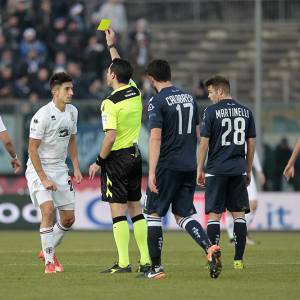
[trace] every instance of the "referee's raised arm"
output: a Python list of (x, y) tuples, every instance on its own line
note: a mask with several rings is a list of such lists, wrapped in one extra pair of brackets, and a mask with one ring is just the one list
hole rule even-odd
[(117, 51), (116, 46), (114, 43), (115, 34), (113, 30), (109, 28), (105, 30), (107, 43), (107, 47), (110, 52), (112, 60), (114, 60), (116, 58), (121, 58)]

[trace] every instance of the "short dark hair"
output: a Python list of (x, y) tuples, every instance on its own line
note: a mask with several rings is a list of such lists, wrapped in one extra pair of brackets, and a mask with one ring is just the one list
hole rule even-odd
[(66, 82), (70, 82), (74, 83), (74, 81), (72, 77), (66, 73), (64, 72), (59, 72), (52, 75), (49, 81), (49, 83), (51, 90), (52, 90), (57, 87), (60, 88), (62, 84)]
[(155, 80), (159, 82), (166, 82), (171, 80), (171, 71), (170, 64), (165, 60), (159, 59), (155, 59), (151, 61), (150, 61), (147, 66), (146, 71), (148, 74), (148, 75), (153, 77), (154, 79)]
[(117, 78), (118, 83), (128, 84), (132, 76), (133, 70), (131, 63), (128, 60), (119, 58), (115, 58), (112, 62), (111, 66), (110, 67), (110, 71), (115, 73)]
[(230, 83), (229, 79), (225, 76), (220, 74), (218, 74), (204, 81), (204, 85), (208, 88), (210, 86), (211, 86), (216, 90), (218, 90), (220, 87), (224, 92), (226, 94), (230, 94)]

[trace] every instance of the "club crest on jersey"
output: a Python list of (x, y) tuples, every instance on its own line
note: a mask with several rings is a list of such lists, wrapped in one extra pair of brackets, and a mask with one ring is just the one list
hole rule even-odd
[(37, 188), (39, 184), (38, 180), (39, 181), (38, 179), (34, 181), (34, 187)]
[(38, 119), (34, 119), (33, 123), (34, 122), (36, 124), (40, 123), (39, 122)]
[(148, 111), (149, 111), (153, 110), (155, 106), (151, 103), (150, 103), (148, 107)]
[(71, 120), (74, 121), (74, 113), (72, 112), (70, 112)]

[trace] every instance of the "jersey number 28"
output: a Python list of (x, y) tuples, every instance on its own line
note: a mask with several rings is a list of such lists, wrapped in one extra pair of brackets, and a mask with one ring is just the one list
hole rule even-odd
[[(233, 130), (234, 130), (233, 136), (233, 140), (234, 144), (239, 145), (243, 145), (245, 142), (245, 119), (239, 117), (234, 119), (234, 126)], [(223, 119), (222, 120), (222, 127), (228, 126), (226, 127), (228, 127), (226, 131), (222, 134), (222, 146), (227, 146), (231, 145), (231, 141), (226, 141), (227, 136), (231, 133), (232, 129), (232, 125), (231, 120), (230, 118), (225, 118)]]

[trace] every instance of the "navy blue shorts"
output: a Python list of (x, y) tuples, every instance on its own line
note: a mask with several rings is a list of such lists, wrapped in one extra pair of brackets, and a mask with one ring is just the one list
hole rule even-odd
[(157, 166), (155, 174), (156, 174), (156, 185), (158, 189), (158, 194), (152, 193), (148, 186), (147, 189), (144, 207), (144, 213), (150, 215), (148, 214), (156, 213), (160, 216), (165, 216), (171, 204), (172, 204), (172, 213), (182, 217), (186, 217), (196, 213), (196, 212), (193, 202), (196, 183), (197, 170), (187, 171), (179, 171), (173, 170), (159, 166)]
[(207, 214), (211, 212), (215, 213), (220, 214), (226, 211), (226, 207), (229, 212), (243, 212), (248, 213), (250, 212), (248, 195), (245, 175), (240, 175), (236, 176), (210, 176), (205, 178), (206, 182), (205, 187), (205, 213)]

